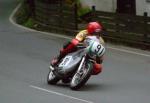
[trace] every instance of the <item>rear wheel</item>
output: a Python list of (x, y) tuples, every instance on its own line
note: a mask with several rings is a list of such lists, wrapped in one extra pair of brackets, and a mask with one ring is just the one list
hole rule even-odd
[(55, 76), (55, 75), (52, 70), (49, 70), (49, 72), (47, 76), (47, 83), (49, 84), (53, 84), (53, 85), (57, 83), (59, 80), (59, 78)]
[(86, 63), (84, 63), (80, 72), (75, 74), (72, 79), (70, 86), (70, 87), (72, 90), (76, 90), (82, 87), (87, 81), (90, 77), (92, 72), (93, 64), (90, 62)]

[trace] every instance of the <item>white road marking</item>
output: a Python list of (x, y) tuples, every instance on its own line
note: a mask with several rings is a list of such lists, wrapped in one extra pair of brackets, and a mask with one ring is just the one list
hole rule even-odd
[[(42, 33), (48, 35), (61, 38), (70, 39), (71, 39), (71, 37), (57, 34), (58, 35), (51, 33), (39, 31), (25, 27), (16, 23), (13, 18), (14, 16), (14, 15), (20, 7), (21, 6), (21, 2), (13, 11), (9, 18), (9, 21), (14, 25), (20, 28), (34, 32)], [(111, 49), (123, 52), (128, 53), (134, 54), (147, 57), (150, 57), (150, 55), (148, 54), (141, 53), (128, 50), (116, 48), (108, 46), (108, 47), (106, 48)]]
[(71, 96), (67, 95), (57, 92), (49, 90), (42, 88), (36, 86), (30, 85), (30, 87), (35, 89), (39, 90), (53, 94), (61, 96), (72, 99), (80, 101), (87, 103), (95, 103), (93, 102), (82, 99)]

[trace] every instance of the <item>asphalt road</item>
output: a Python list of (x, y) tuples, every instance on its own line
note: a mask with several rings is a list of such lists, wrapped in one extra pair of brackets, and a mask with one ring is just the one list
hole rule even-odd
[[(55, 86), (48, 85), (46, 82), (47, 73), (48, 73), (49, 60), (57, 54), (58, 50), (67, 39), (55, 37), (55, 36), (46, 35), (42, 33), (35, 32), (18, 27), (14, 25), (9, 21), (9, 17), (13, 10), (18, 4), (14, 0), (1, 0), (0, 3), (0, 103), (149, 103), (150, 101), (150, 52), (126, 47), (107, 44), (106, 46), (107, 48), (104, 64), (103, 63), (104, 68), (101, 74), (96, 76), (92, 76), (86, 85), (82, 89), (78, 91), (74, 91), (70, 90), (68, 85), (65, 85), (61, 83)], [(57, 35), (56, 33), (52, 35)]]

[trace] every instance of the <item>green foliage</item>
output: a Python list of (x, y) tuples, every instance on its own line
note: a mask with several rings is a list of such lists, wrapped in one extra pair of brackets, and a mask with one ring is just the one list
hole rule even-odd
[(26, 3), (22, 3), (21, 7), (17, 12), (15, 16), (16, 17), (16, 21), (18, 24), (22, 24), (27, 21), (30, 15), (29, 8), (27, 4)]
[(35, 24), (34, 20), (31, 18), (29, 18), (23, 25), (30, 28), (33, 28)]

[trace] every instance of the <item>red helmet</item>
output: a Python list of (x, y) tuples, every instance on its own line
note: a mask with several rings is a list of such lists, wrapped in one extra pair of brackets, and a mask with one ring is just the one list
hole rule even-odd
[(90, 35), (94, 33), (98, 33), (102, 31), (102, 27), (103, 28), (101, 24), (97, 22), (90, 22), (87, 27), (87, 30)]

